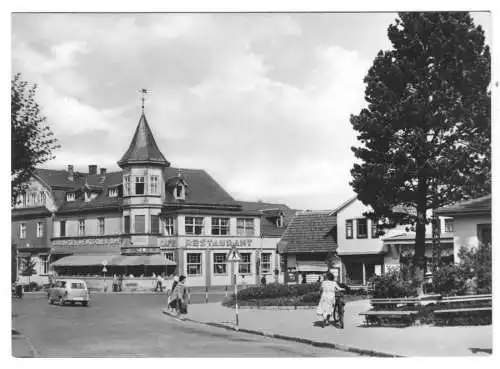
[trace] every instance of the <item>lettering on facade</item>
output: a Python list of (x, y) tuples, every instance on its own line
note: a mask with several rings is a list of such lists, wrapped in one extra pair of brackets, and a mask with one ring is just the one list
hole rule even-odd
[(68, 247), (81, 246), (100, 247), (105, 246), (109, 247), (125, 245), (130, 243), (128, 239), (114, 238), (81, 238), (77, 239), (68, 239), (52, 240), (52, 246)]
[(177, 246), (177, 240), (175, 239), (163, 239), (159, 240), (159, 246), (162, 248), (176, 248)]
[(204, 248), (224, 248), (241, 247), (245, 247), (250, 248), (253, 244), (253, 239), (241, 239), (243, 240), (237, 239), (236, 240), (230, 239), (206, 239), (202, 238), (198, 239), (198, 238), (194, 239), (186, 238), (185, 241), (185, 247)]

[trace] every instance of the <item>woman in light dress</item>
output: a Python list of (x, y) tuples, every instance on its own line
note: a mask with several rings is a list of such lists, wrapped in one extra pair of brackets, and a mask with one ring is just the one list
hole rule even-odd
[(317, 314), (321, 316), (323, 320), (322, 328), (327, 324), (329, 320), (333, 315), (335, 304), (335, 290), (342, 291), (343, 290), (334, 279), (333, 273), (329, 272), (326, 275), (326, 279), (322, 282), (320, 290), (321, 296), (319, 304), (317, 310)]

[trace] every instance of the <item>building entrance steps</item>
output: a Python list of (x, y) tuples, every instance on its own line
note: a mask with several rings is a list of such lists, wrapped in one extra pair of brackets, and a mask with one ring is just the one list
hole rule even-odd
[[(469, 356), (486, 355), (492, 348), (492, 326), (476, 326), (440, 327), (423, 325), (403, 328), (381, 327), (367, 327), (363, 325), (363, 317), (358, 314), (370, 309), (370, 300), (358, 300), (346, 304), (344, 319), (344, 329), (338, 329), (332, 326), (323, 328), (315, 326), (315, 322), (320, 320), (315, 309), (287, 310), (274, 310), (240, 309), (238, 313), (239, 319), (239, 325), (241, 329), (289, 337), (294, 337), (298, 340), (316, 342), (326, 342), (348, 348), (363, 350), (397, 356)], [(188, 319), (195, 321), (226, 326), (234, 326), (235, 318), (235, 309), (227, 308), (218, 303), (189, 305)]]

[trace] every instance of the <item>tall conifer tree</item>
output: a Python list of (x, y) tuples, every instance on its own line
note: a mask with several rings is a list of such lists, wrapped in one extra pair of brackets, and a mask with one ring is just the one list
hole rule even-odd
[[(352, 127), (359, 132), (358, 138), (362, 145), (351, 149), (359, 160), (351, 171), (353, 178), (351, 185), (361, 201), (374, 210), (368, 214), (371, 218), (388, 220), (390, 224), (408, 222), (416, 224), (415, 254), (414, 261), (417, 273), (425, 267), (425, 225), (428, 221), (426, 211), (461, 200), (477, 197), (491, 192), (491, 182), (490, 57), (490, 53), (481, 26), (475, 26), (469, 12), (431, 12), (427, 13), (402, 13), (387, 30), (393, 49), (379, 52), (364, 80), (366, 84), (365, 96), (368, 106), (357, 115), (351, 117)], [(412, 208), (411, 212), (396, 212), (395, 208)]]

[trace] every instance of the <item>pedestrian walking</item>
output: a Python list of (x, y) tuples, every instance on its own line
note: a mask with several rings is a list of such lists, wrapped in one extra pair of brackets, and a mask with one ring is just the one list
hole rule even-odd
[(123, 280), (123, 276), (124, 275), (120, 274), (118, 280), (118, 288), (119, 292), (122, 292)]
[(175, 302), (174, 293), (176, 286), (177, 285), (179, 281), (179, 277), (178, 276), (174, 276), (173, 279), (173, 283), (167, 299), (167, 305), (168, 309), (173, 310), (175, 309)]
[(172, 299), (169, 304), (170, 309), (175, 309), (177, 316), (180, 317), (183, 315), (187, 314), (187, 309), (189, 297), (187, 289), (185, 285), (185, 281), (186, 277), (181, 275), (178, 282), (176, 284), (172, 294)]
[(266, 286), (266, 282), (267, 283), (265, 275), (263, 275), (261, 279), (261, 282), (262, 286)]
[(317, 310), (317, 314), (321, 316), (323, 320), (322, 325), (323, 329), (333, 315), (335, 306), (335, 290), (343, 290), (334, 279), (333, 273), (328, 272), (326, 275), (326, 279), (322, 283), (320, 289), (320, 293), (321, 295), (319, 304)]
[(113, 277), (112, 286), (112, 290), (113, 292), (117, 292), (118, 290), (118, 280), (116, 274), (114, 274)]
[(154, 291), (155, 293), (158, 289), (159, 288), (161, 293), (162, 291), (163, 293), (163, 279), (161, 275), (162, 274), (158, 274), (157, 279), (156, 287), (155, 287)]

